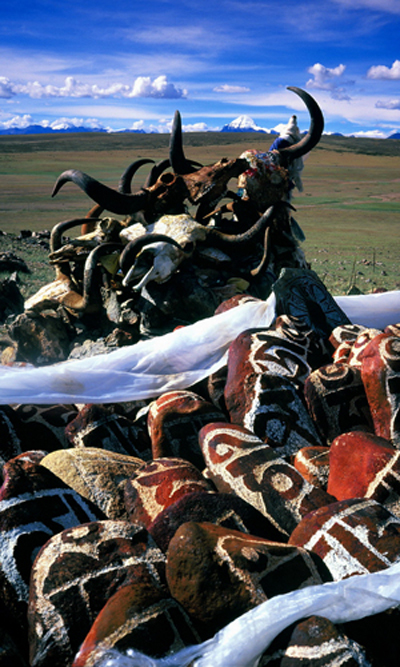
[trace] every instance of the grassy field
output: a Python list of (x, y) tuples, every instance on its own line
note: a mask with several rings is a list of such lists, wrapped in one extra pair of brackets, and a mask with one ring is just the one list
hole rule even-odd
[[(303, 246), (308, 260), (333, 294), (345, 294), (353, 285), (366, 294), (377, 288), (400, 289), (400, 142), (395, 140), (356, 139), (341, 137), (323, 137), (317, 148), (307, 157), (303, 174), (304, 192), (295, 196), (296, 219), (307, 236)], [(52, 199), (51, 192), (58, 175), (66, 169), (79, 169), (115, 188), (121, 174), (132, 161), (141, 157), (149, 157), (157, 161), (167, 156), (169, 136), (165, 135), (88, 133), (84, 134), (13, 136), (0, 136), (0, 230), (7, 235), (0, 237), (0, 251), (11, 250), (25, 259), (34, 273), (27, 276), (21, 275), (25, 295), (33, 293), (40, 285), (53, 279), (55, 271), (48, 265), (46, 250), (27, 245), (17, 238), (20, 231), (26, 229), (37, 231), (51, 228), (60, 221), (85, 216), (93, 203), (73, 184), (69, 183)], [(183, 136), (187, 156), (204, 164), (210, 164), (223, 157), (238, 157), (243, 150), (251, 147), (267, 150), (273, 138), (263, 134), (194, 133)], [(148, 174), (147, 164), (136, 174), (133, 190), (139, 189)]]

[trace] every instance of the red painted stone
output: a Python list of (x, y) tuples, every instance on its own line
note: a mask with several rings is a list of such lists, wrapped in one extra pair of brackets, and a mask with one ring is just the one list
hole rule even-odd
[(163, 589), (165, 558), (146, 531), (125, 521), (108, 521), (88, 523), (63, 531), (52, 537), (39, 552), (32, 567), (28, 616), (29, 627), (30, 661), (36, 667), (52, 667), (56, 665), (70, 665), (96, 618), (112, 595), (122, 586), (139, 581), (154, 585), (158, 589)]
[(368, 402), (361, 376), (361, 370), (346, 363), (333, 363), (321, 367), (311, 373), (304, 383), (304, 397), (310, 414), (323, 443), (329, 445), (338, 436), (351, 430), (374, 430)]
[(149, 657), (157, 659), (172, 655), (187, 646), (199, 643), (201, 639), (187, 615), (178, 602), (170, 597), (152, 582), (138, 580), (131, 584), (122, 586), (110, 597), (101, 611), (100, 611), (73, 662), (71, 667), (92, 667), (103, 655), (104, 651), (114, 649), (123, 653), (129, 649), (138, 651)]
[(296, 469), (303, 476), (305, 480), (316, 486), (326, 490), (327, 486), (329, 471), (329, 447), (324, 447), (305, 447), (297, 452), (293, 460), (293, 464)]
[(361, 375), (364, 385), (373, 421), (374, 428), (376, 435), (390, 441), (395, 447), (400, 448), (400, 337), (382, 333), (369, 342), (360, 356), (361, 364)]
[(281, 532), (283, 537), (289, 535), (305, 515), (311, 511), (332, 502), (333, 498), (322, 490), (307, 482), (295, 468), (276, 454), (275, 450), (264, 443), (252, 433), (242, 427), (231, 424), (217, 423), (203, 427), (199, 434), (199, 440), (210, 477), (220, 492), (235, 493), (258, 510)]
[(332, 346), (333, 350), (332, 358), (335, 363), (341, 362), (348, 363), (348, 358), (353, 345), (359, 334), (365, 331), (366, 327), (356, 324), (349, 324), (336, 327), (332, 332), (329, 338), (329, 341)]
[(382, 334), (382, 330), (371, 328), (367, 328), (359, 334), (353, 344), (350, 352), (348, 358), (348, 363), (352, 366), (356, 367), (361, 368), (362, 363), (361, 356), (363, 352), (370, 342), (376, 337)]
[(200, 522), (207, 522), (222, 526), (226, 528), (258, 536), (273, 541), (282, 541), (282, 535), (267, 518), (248, 503), (232, 493), (217, 493), (193, 492), (185, 495), (161, 512), (148, 527), (148, 531), (162, 550), (166, 552), (170, 541), (178, 528), (184, 523), (191, 521)]
[(224, 414), (208, 401), (191, 391), (179, 390), (164, 393), (150, 404), (148, 415), (148, 428), (152, 446), (153, 459), (168, 457), (179, 457), (190, 461), (200, 469), (204, 468), (204, 462), (198, 442), (198, 432), (207, 423), (226, 420)]
[(285, 544), (280, 544), (208, 523), (187, 522), (179, 528), (170, 542), (167, 554), (166, 572), (167, 582), (172, 595), (205, 632), (213, 634), (242, 613), (277, 595), (331, 580), (330, 575), (320, 558), (302, 549), (293, 549)]
[(394, 494), (399, 501), (400, 483), (400, 452), (393, 447), (388, 441), (373, 434), (355, 431), (340, 436), (333, 441), (329, 452), (330, 468), (328, 486), (328, 492), (340, 500), (344, 500), (352, 498), (371, 498), (383, 504), (390, 495), (392, 502)]
[(183, 459), (169, 457), (171, 458), (161, 458), (145, 464), (130, 477), (125, 486), (125, 504), (130, 520), (147, 528), (157, 517), (161, 512), (187, 494), (195, 492), (214, 492), (214, 488), (210, 481), (206, 480), (199, 470), (191, 463)]
[(288, 544), (300, 546), (317, 554), (322, 558), (336, 581), (360, 574), (364, 574), (383, 570), (400, 560), (400, 518), (396, 517), (376, 501), (368, 499), (350, 499), (336, 502), (309, 513), (292, 532)]
[(237, 294), (224, 301), (216, 308), (215, 313), (216, 314), (222, 313), (227, 311), (233, 308), (248, 302), (261, 302), (261, 300), (248, 294)]
[(144, 460), (151, 460), (151, 444), (147, 434), (131, 420), (123, 415), (117, 413), (111, 406), (87, 404), (81, 409), (76, 417), (66, 426), (65, 433), (71, 447), (93, 447), (102, 448), (122, 454), (138, 457)]

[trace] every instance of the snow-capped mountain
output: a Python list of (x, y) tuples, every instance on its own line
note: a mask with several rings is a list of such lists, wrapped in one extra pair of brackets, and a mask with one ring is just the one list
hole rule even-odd
[(268, 130), (257, 125), (252, 118), (247, 115), (242, 115), (225, 125), (221, 128), (221, 132), (248, 132), (273, 133), (277, 133), (272, 130)]

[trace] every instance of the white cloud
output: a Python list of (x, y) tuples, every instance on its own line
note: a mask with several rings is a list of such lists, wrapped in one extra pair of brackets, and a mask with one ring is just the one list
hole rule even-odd
[(199, 123), (190, 124), (186, 125), (183, 125), (182, 130), (183, 128), (183, 132), (205, 132), (209, 130), (207, 124), (203, 122), (199, 122)]
[[(343, 84), (348, 84), (352, 82), (340, 80), (346, 68), (346, 65), (341, 64), (334, 68), (328, 68), (319, 63), (317, 63), (308, 68), (308, 72), (313, 75), (314, 79), (309, 79), (306, 84), (307, 88), (330, 91), (332, 98), (339, 100), (348, 100), (350, 99), (346, 92), (344, 91)], [(339, 87), (338, 82), (339, 78), (342, 85)]]
[(4, 77), (0, 77), (0, 97), (8, 99), (19, 94), (24, 94), (34, 99), (51, 98), (98, 98), (121, 97), (125, 98), (144, 97), (152, 97), (170, 99), (182, 98), (187, 96), (187, 90), (177, 88), (174, 84), (169, 82), (164, 74), (153, 80), (149, 77), (138, 76), (132, 86), (120, 83), (115, 83), (109, 86), (101, 87), (96, 84), (89, 84), (83, 83), (70, 76), (66, 77), (63, 87), (49, 84), (44, 85), (38, 81), (29, 82), (25, 84), (17, 84)]
[(250, 91), (250, 88), (249, 88), (242, 86), (238, 86), (226, 84), (225, 84), (214, 87), (213, 90), (214, 92), (218, 92), (230, 94), (237, 93), (246, 93)]
[(369, 131), (359, 131), (351, 134), (350, 136), (352, 136), (360, 138), (370, 138), (383, 139), (387, 138), (388, 134), (380, 130), (371, 130)]
[(382, 65), (374, 66), (369, 69), (367, 74), (367, 78), (371, 79), (388, 80), (400, 80), (400, 60), (395, 60), (390, 68), (386, 66)]
[(396, 99), (387, 101), (378, 100), (375, 105), (376, 108), (394, 110), (400, 110), (400, 98)]
[(29, 114), (25, 114), (22, 116), (15, 116), (8, 120), (0, 122), (0, 127), (4, 129), (17, 128), (23, 129), (33, 124), (33, 119)]

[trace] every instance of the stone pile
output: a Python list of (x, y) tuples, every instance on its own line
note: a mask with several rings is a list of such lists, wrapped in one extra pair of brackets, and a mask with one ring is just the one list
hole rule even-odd
[[(0, 491), (0, 667), (93, 667), (105, 648), (133, 648), (157, 659), (206, 640), (235, 618), (271, 597), (305, 587), (384, 569), (400, 560), (400, 324), (381, 331), (349, 323), (338, 311), (313, 325), (310, 319), (283, 312), (268, 329), (248, 329), (231, 344), (226, 368), (190, 389), (165, 392), (155, 400), (109, 405), (2, 406), (0, 413), (2, 484)], [(313, 616), (289, 627), (275, 639), (260, 660), (261, 667), (327, 667), (331, 665), (393, 667), (400, 653), (399, 612), (396, 608), (363, 620), (336, 626), (325, 618)], [(233, 299), (222, 308), (236, 307), (240, 299)]]

